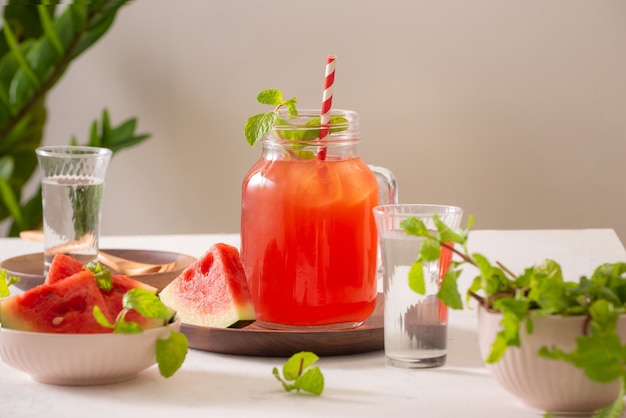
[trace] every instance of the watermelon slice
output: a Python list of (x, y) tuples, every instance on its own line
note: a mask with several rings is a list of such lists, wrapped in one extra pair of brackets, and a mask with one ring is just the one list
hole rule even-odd
[(49, 269), (48, 273), (44, 282), (46, 284), (52, 284), (67, 277), (71, 276), (83, 270), (83, 264), (69, 256), (58, 252), (54, 257)]
[(251, 295), (237, 248), (222, 243), (214, 245), (199, 259), (188, 267), (175, 279), (162, 290), (159, 295), (164, 304), (176, 310), (183, 323), (212, 327), (218, 327), (225, 328), (241, 320), (255, 320), (255, 315)]
[[(113, 285), (111, 290), (107, 292), (100, 290), (110, 311), (116, 313), (122, 310), (122, 302), (124, 294), (129, 290), (135, 288), (141, 288), (156, 294), (157, 288), (120, 274), (112, 274)], [(83, 270), (84, 268), (83, 264), (71, 257), (57, 252), (52, 262), (48, 274), (44, 283), (48, 284), (52, 284), (71, 276)], [(155, 318), (147, 319), (132, 309), (126, 314), (125, 319), (139, 324), (144, 329), (154, 328), (162, 325), (162, 320)]]
[[(35, 287), (22, 294), (0, 300), (0, 322), (2, 327), (20, 330), (57, 333), (109, 333), (113, 331), (98, 324), (93, 315), (93, 308), (97, 305), (111, 324), (114, 322), (122, 308), (123, 295), (130, 289), (141, 288), (156, 294), (156, 288), (123, 275), (112, 274), (112, 289), (106, 292), (98, 287), (92, 272), (84, 268), (81, 263), (66, 255), (56, 254), (44, 284)], [(134, 310), (130, 310), (125, 317), (126, 321), (137, 322), (144, 330), (164, 325), (162, 319), (144, 317)], [(176, 312), (172, 311), (172, 317)]]
[(2, 327), (19, 330), (56, 333), (109, 333), (113, 331), (98, 324), (93, 315), (93, 307), (97, 304), (110, 322), (114, 322), (116, 315), (110, 311), (101, 292), (96, 283), (92, 273), (86, 269), (53, 284), (44, 284), (35, 287), (23, 293), (4, 299), (0, 301), (0, 319)]

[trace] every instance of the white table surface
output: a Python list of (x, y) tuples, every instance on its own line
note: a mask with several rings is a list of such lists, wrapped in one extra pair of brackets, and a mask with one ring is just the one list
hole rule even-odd
[[(325, 392), (319, 397), (285, 392), (271, 373), (272, 367), (281, 365), (284, 359), (248, 357), (218, 354), (191, 349), (182, 368), (170, 379), (161, 378), (155, 366), (143, 372), (136, 379), (120, 384), (89, 387), (68, 387), (39, 384), (25, 374), (0, 362), (0, 417), (84, 417), (101, 416), (154, 418), (159, 417), (359, 417), (540, 417), (543, 412), (523, 405), (500, 387), (484, 368), (477, 346), (475, 311), (451, 311), (449, 326), (448, 360), (445, 366), (433, 369), (413, 370), (394, 368), (386, 364), (382, 351), (365, 354), (322, 358), (318, 363), (325, 377)], [(579, 275), (588, 275), (602, 262), (626, 261), (626, 251), (612, 229), (593, 230), (473, 231), (468, 245), (471, 252), (480, 252), (493, 261), (499, 261), (516, 271), (550, 257), (560, 262), (566, 276), (577, 279)], [(132, 248), (176, 251), (200, 257), (215, 241), (239, 246), (239, 235), (217, 235), (190, 235), (102, 237), (101, 248)], [(0, 259), (42, 250), (41, 244), (8, 238), (0, 238)], [(460, 280), (461, 286), (467, 286), (474, 272), (467, 269)]]

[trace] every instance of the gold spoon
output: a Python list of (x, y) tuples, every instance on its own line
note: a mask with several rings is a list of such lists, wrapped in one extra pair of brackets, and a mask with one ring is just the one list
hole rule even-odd
[[(162, 264), (153, 264), (138, 262), (113, 255), (99, 250), (97, 257), (98, 261), (110, 269), (125, 275), (138, 275), (152, 273), (159, 273), (171, 271), (176, 266), (176, 261)], [(44, 238), (43, 231), (36, 230), (20, 231), (20, 238), (31, 241), (43, 242)], [(63, 244), (63, 247), (71, 247), (73, 243)]]

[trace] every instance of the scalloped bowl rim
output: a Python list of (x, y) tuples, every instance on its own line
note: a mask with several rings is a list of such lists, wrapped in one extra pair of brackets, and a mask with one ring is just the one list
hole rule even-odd
[(37, 382), (61, 385), (97, 385), (123, 382), (136, 377), (138, 373), (156, 364), (156, 339), (168, 337), (170, 330), (180, 330), (180, 318), (175, 321), (167, 326), (149, 329), (139, 334), (118, 334), (108, 333), (86, 334), (64, 334), (16, 330), (0, 327), (0, 357), (4, 363), (31, 376)]

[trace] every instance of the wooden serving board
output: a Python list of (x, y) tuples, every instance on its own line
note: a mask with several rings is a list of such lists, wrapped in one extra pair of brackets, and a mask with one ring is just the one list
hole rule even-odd
[(304, 351), (311, 351), (320, 356), (345, 355), (363, 353), (384, 349), (383, 320), (383, 298), (380, 293), (377, 298), (377, 306), (372, 316), (360, 326), (352, 329), (334, 330), (277, 330), (262, 328), (253, 322), (244, 324), (239, 327), (221, 328), (205, 327), (186, 324), (181, 324), (181, 331), (187, 336), (190, 348), (217, 353), (252, 356), (271, 357), (288, 357), (297, 352)]

